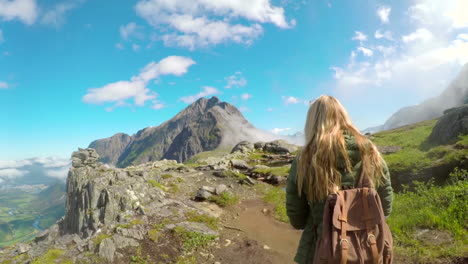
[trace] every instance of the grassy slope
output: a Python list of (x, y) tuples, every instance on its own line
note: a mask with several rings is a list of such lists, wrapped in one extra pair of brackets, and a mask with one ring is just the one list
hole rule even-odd
[(451, 146), (434, 146), (425, 142), (435, 125), (437, 120), (430, 120), (392, 130), (377, 133), (373, 135), (373, 141), (376, 145), (383, 146), (400, 146), (402, 150), (392, 154), (385, 155), (384, 157), (391, 171), (396, 173), (404, 171), (410, 171), (417, 172), (425, 168), (435, 165), (459, 160), (464, 156), (468, 155), (468, 136), (461, 137), (457, 143), (465, 148), (456, 149)]
[[(404, 191), (394, 195), (393, 212), (388, 221), (394, 236), (396, 253), (407, 261), (418, 263), (437, 263), (437, 260), (448, 258), (468, 257), (468, 221), (468, 191), (467, 170), (462, 170), (458, 172), (459, 181), (448, 183), (443, 186), (435, 186), (430, 182), (426, 184), (420, 183), (415, 183), (416, 187), (413, 191)], [(410, 171), (416, 174), (426, 168), (443, 164), (455, 164), (468, 155), (468, 135), (461, 136), (456, 144), (436, 146), (432, 145), (426, 141), (436, 123), (435, 119), (388, 131), (373, 134), (373, 142), (380, 146), (400, 146), (402, 150), (392, 154), (383, 155), (393, 176), (401, 172)], [(431, 242), (424, 233), (434, 236), (438, 234), (446, 238)]]

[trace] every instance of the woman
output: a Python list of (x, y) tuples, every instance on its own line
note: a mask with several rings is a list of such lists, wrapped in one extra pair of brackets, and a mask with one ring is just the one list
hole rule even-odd
[(385, 216), (390, 215), (393, 193), (387, 166), (374, 144), (364, 136), (360, 132), (351, 122), (346, 111), (336, 98), (324, 94), (314, 101), (309, 108), (305, 128), (305, 145), (292, 164), (286, 190), (287, 194), (286, 208), (291, 223), (295, 229), (304, 229), (295, 259), (298, 264), (309, 263), (313, 257), (316, 244), (321, 235), (322, 220), (325, 201), (328, 195), (336, 192), (340, 189), (352, 188), (357, 186), (361, 175), (365, 174), (369, 176), (370, 185), (376, 188), (381, 200)]

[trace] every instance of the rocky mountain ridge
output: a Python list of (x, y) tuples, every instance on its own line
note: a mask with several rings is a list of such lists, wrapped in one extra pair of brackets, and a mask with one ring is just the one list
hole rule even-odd
[(242, 140), (257, 141), (262, 140), (267, 141), (278, 138), (273, 134), (257, 129), (247, 121), (240, 111), (234, 106), (226, 102), (222, 102), (215, 96), (209, 99), (200, 98), (169, 120), (156, 127), (149, 127), (141, 130), (131, 136), (121, 133), (108, 138), (93, 141), (88, 147), (95, 149), (101, 157), (101, 161), (119, 167), (124, 167), (164, 159), (171, 159), (184, 162), (194, 155), (201, 152), (215, 149), (221, 146), (233, 146)]

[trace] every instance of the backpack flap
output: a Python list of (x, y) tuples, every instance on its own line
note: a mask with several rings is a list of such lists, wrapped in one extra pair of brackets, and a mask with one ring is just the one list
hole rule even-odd
[[(339, 192), (333, 211), (332, 222), (334, 227), (339, 230), (341, 229), (341, 220), (343, 206), (346, 206), (347, 210), (347, 231), (351, 231), (366, 230), (365, 211), (362, 200), (363, 192), (363, 188), (356, 188), (354, 189), (344, 190)], [(373, 227), (381, 224), (382, 219), (379, 217), (380, 215), (378, 202), (376, 198), (377, 193), (373, 189), (369, 189), (368, 198), (368, 208), (370, 217), (369, 221), (369, 225)]]

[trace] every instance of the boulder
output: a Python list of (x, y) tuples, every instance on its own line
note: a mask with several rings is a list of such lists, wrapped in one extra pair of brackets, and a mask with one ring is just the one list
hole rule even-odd
[(294, 145), (288, 143), (284, 140), (277, 140), (270, 142), (266, 143), (263, 149), (265, 151), (278, 154), (285, 154), (294, 152), (298, 150), (298, 147)]
[(247, 141), (241, 141), (232, 149), (231, 153), (239, 152), (244, 153), (248, 153), (254, 150), (254, 144), (251, 143)]
[(227, 186), (223, 184), (218, 185), (215, 189), (215, 194), (219, 195), (223, 192), (227, 190)]
[(16, 252), (20, 254), (22, 254), (28, 252), (31, 248), (32, 247), (28, 244), (20, 243), (16, 245)]
[(112, 239), (110, 238), (105, 238), (99, 245), (99, 256), (110, 262), (113, 262), (116, 249), (115, 245)]
[(468, 103), (459, 107), (446, 110), (433, 129), (432, 132), (428, 138), (428, 143), (437, 145), (444, 144), (450, 144), (455, 143), (460, 135), (468, 134)]
[(245, 170), (250, 170), (251, 168), (251, 166), (247, 164), (247, 162), (243, 160), (238, 159), (235, 159), (231, 160), (231, 167), (236, 169)]
[(263, 147), (264, 149), (266, 143), (264, 142), (257, 142), (255, 143), (254, 144), (254, 148), (257, 149), (263, 150)]
[(195, 199), (198, 200), (203, 201), (211, 197), (212, 195), (211, 193), (206, 190), (202, 189), (199, 189), (196, 194)]

